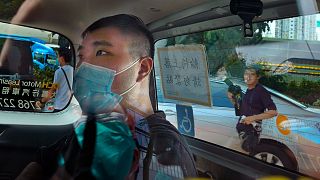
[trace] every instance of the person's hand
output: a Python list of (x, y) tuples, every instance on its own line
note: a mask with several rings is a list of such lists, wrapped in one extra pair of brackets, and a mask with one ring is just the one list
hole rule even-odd
[(232, 93), (228, 91), (227, 94), (227, 95), (229, 99), (233, 99), (234, 97)]
[(227, 95), (227, 96), (232, 103), (235, 104), (235, 100), (234, 95), (230, 92), (228, 90)]
[(55, 94), (53, 93), (55, 93), (55, 89), (50, 89), (48, 92), (47, 100), (48, 99), (54, 98)]
[(36, 109), (40, 109), (44, 107), (44, 103), (42, 103), (39, 101), (38, 101), (34, 104), (36, 105)]
[(254, 122), (255, 122), (255, 120), (254, 116), (247, 116), (249, 117), (245, 117), (245, 118), (241, 120), (241, 123), (248, 125)]

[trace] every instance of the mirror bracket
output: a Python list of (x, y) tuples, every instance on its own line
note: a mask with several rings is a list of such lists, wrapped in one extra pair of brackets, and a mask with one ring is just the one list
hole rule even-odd
[(232, 14), (237, 15), (243, 20), (243, 29), (244, 37), (253, 37), (253, 32), (252, 20), (255, 18), (253, 17), (259, 16), (262, 14), (263, 10), (263, 3), (259, 0), (231, 0), (230, 3), (230, 10)]

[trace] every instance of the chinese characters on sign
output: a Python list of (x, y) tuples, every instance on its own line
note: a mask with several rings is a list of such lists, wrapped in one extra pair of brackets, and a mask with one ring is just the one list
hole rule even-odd
[(48, 89), (49, 89), (58, 85), (56, 84), (45, 82), (30, 81), (16, 80), (10, 80), (2, 78), (1, 80), (0, 78), (0, 95), (1, 93), (0, 102), (0, 109), (11, 110), (19, 109), (34, 111), (35, 109), (35, 104), (36, 100), (46, 96), (48, 93)]
[(163, 91), (166, 98), (179, 100), (187, 102), (195, 103), (208, 106), (211, 106), (211, 100), (209, 84), (208, 75), (207, 61), (206, 56), (205, 49), (203, 45), (186, 45), (182, 46), (177, 46), (161, 48), (158, 48), (158, 55), (160, 66), (160, 71), (162, 82)]

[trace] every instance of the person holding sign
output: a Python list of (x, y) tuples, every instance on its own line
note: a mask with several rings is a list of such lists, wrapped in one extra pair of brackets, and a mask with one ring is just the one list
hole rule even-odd
[[(261, 75), (261, 70), (257, 65), (253, 65), (246, 68), (244, 75), (244, 81), (247, 85), (247, 91), (243, 95), (239, 104), (239, 113), (240, 117), (238, 123), (236, 127), (239, 134), (239, 136), (242, 141), (242, 147), (246, 152), (247, 150), (250, 154), (254, 153), (255, 146), (259, 144), (259, 137), (262, 130), (261, 128), (262, 120), (271, 118), (277, 115), (277, 109), (269, 93), (259, 82)], [(228, 97), (235, 106), (238, 101), (233, 93), (229, 91)]]

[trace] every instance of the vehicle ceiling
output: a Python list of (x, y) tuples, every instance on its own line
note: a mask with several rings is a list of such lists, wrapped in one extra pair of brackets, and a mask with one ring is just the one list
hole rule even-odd
[[(163, 37), (187, 33), (193, 31), (198, 31), (215, 28), (224, 27), (243, 23), (239, 17), (232, 15), (229, 10), (229, 0), (139, 0), (49, 0), (26, 0), (19, 10), (19, 16), (14, 17), (12, 21), (14, 23), (45, 29), (62, 33), (72, 40), (74, 44), (80, 43), (80, 35), (83, 30), (94, 21), (102, 17), (108, 16), (121, 13), (132, 14), (136, 15), (144, 21), (154, 33), (157, 39)], [(318, 11), (316, 4), (320, 3), (313, 0), (261, 0), (264, 4), (264, 14), (255, 20), (258, 21), (275, 18), (292, 16), (301, 14), (300, 9), (296, 6), (301, 2), (310, 1), (315, 7), (316, 11)], [(187, 27), (189, 23), (203, 21), (207, 23), (198, 26), (194, 29)], [(176, 28), (180, 26), (185, 26), (185, 30)], [(178, 14), (172, 15), (177, 12)], [(1, 16), (0, 19), (4, 20)]]

